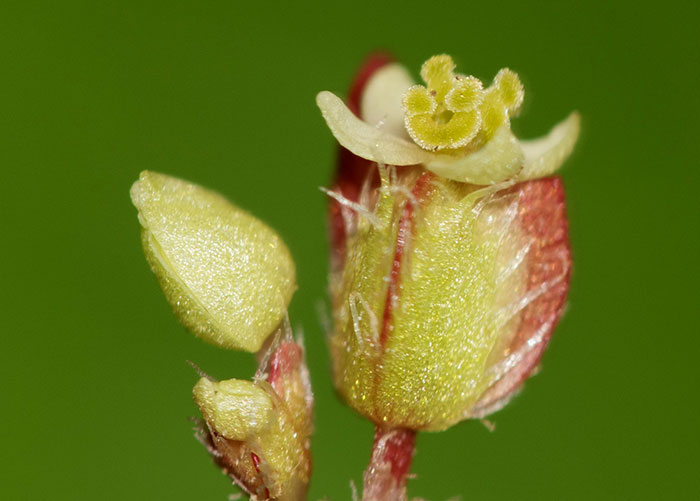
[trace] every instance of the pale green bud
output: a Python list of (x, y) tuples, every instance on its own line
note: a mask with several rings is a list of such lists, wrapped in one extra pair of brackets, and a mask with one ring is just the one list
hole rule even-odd
[(269, 499), (293, 501), (305, 499), (311, 468), (307, 430), (299, 428), (286, 402), (279, 396), (271, 385), (263, 381), (254, 382), (237, 380), (229, 380), (217, 382), (203, 377), (195, 386), (193, 392), (194, 401), (201, 410), (208, 433), (208, 442), (215, 461), (247, 492), (259, 499)]
[(131, 198), (139, 213), (145, 255), (175, 313), (181, 322), (196, 335), (220, 347), (255, 352), (282, 320), (291, 297), (296, 288), (295, 267), (289, 251), (279, 236), (265, 224), (231, 203), (217, 193), (184, 181), (154, 172), (144, 171), (131, 190)]
[(243, 441), (267, 428), (271, 419), (273, 404), (267, 393), (252, 382), (232, 379), (219, 382), (213, 382), (206, 378), (201, 378), (193, 389), (193, 397), (201, 411), (204, 419), (213, 428), (227, 439)]

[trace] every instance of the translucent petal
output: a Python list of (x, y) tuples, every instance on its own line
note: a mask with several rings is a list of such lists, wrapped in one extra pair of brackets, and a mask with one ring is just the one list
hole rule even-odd
[(499, 341), (492, 352), (486, 373), (491, 380), (490, 386), (468, 412), (469, 417), (483, 417), (503, 407), (533, 372), (543, 354), (555, 327), (563, 312), (569, 287), (571, 268), (571, 258), (563, 183), (557, 176), (517, 184), (510, 192), (517, 199), (517, 213), (514, 226), (518, 231), (509, 231), (504, 235), (499, 256), (498, 302), (494, 305), (500, 332)]
[(316, 100), (324, 118), (332, 133), (341, 145), (356, 155), (369, 160), (391, 165), (410, 165), (424, 163), (434, 156), (413, 143), (372, 126), (356, 117), (347, 107), (340, 98), (327, 91), (318, 93)]
[(494, 135), (479, 151), (456, 158), (445, 155), (435, 156), (425, 164), (427, 169), (443, 177), (456, 181), (482, 185), (493, 184), (511, 178), (519, 172), (522, 166), (523, 156), (519, 143), (507, 126), (502, 126)]
[(388, 133), (408, 138), (404, 125), (402, 102), (402, 96), (414, 83), (408, 71), (400, 64), (394, 63), (386, 65), (378, 70), (370, 77), (362, 94), (360, 109), (360, 117), (368, 123)]
[(524, 155), (524, 166), (519, 176), (520, 180), (529, 180), (548, 176), (554, 173), (570, 155), (578, 138), (580, 127), (580, 116), (577, 112), (573, 112), (563, 121), (557, 125), (544, 137), (537, 140), (523, 141), (519, 142)]

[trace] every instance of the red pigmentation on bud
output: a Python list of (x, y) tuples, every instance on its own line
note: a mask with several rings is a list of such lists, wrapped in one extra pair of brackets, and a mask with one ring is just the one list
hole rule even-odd
[(570, 283), (572, 261), (568, 232), (568, 222), (563, 183), (559, 177), (554, 177), (520, 183), (514, 187), (520, 198), (519, 224), (527, 238), (532, 239), (534, 248), (528, 253), (527, 273), (528, 292), (537, 294), (540, 289), (546, 289), (528, 304), (522, 313), (520, 328), (510, 343), (500, 363), (509, 362), (507, 370), (482, 396), (471, 411), (472, 417), (482, 417), (503, 407), (535, 369), (543, 355), (555, 328), (564, 311)]
[[(351, 406), (385, 429), (440, 430), (466, 418), (483, 417), (505, 405), (534, 371), (563, 312), (570, 281), (571, 259), (563, 185), (559, 177), (504, 183), (486, 187), (451, 181), (425, 169), (422, 165), (391, 167), (362, 158), (340, 146), (329, 212), (331, 243), (331, 285), (335, 322), (331, 343), (336, 387)], [(368, 58), (348, 93), (347, 107), (362, 120), (360, 106), (364, 92), (374, 76), (394, 61), (383, 54)]]

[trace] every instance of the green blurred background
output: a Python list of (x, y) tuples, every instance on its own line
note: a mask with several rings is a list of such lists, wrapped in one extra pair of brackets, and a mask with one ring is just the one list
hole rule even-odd
[(698, 273), (700, 212), (697, 201), (699, 112), (698, 13), (691, 2), (461, 2), (383, 5), (376, 2), (287, 3), (216, 1), (3, 1), (0, 5), (0, 135), (1, 209), (2, 401), (0, 499), (224, 500), (234, 490), (193, 437), (187, 417), (197, 414), (189, 393), (197, 377), (184, 360), (193, 359), (214, 376), (247, 378), (255, 371), (252, 356), (220, 351), (193, 338), (176, 322), (141, 254), (136, 215), (127, 192), (141, 169), (161, 171), (217, 189), (279, 230), (297, 261), (300, 287), (291, 305), (291, 322), (304, 328), (317, 403), (311, 499), (349, 500), (351, 479), (359, 484), (372, 439), (372, 427), (338, 402), (330, 385), (327, 352), (316, 310), (326, 288), (325, 200), (318, 187), (329, 182), (336, 147), (313, 102), (317, 90), (344, 92), (363, 55), (375, 48), (390, 49), (415, 72), (431, 54), (449, 52), (462, 70), (489, 81), (502, 65), (518, 70), (526, 85), (526, 108), (514, 128), (524, 137), (539, 135), (574, 108), (583, 114), (583, 136), (565, 171), (575, 266), (569, 309), (543, 362), (543, 370), (508, 408), (494, 416), (495, 433), (478, 422), (463, 423), (444, 433), (420, 435), (409, 494), (439, 501), (458, 494), (465, 499), (699, 499), (698, 470)]

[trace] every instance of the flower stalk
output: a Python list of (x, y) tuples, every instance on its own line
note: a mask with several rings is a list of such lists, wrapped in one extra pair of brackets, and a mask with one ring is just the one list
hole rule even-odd
[(385, 428), (377, 426), (375, 430), (372, 452), (369, 464), (363, 475), (363, 501), (386, 501), (390, 500), (401, 501), (407, 498), (406, 488), (415, 448), (416, 431), (404, 428)]

